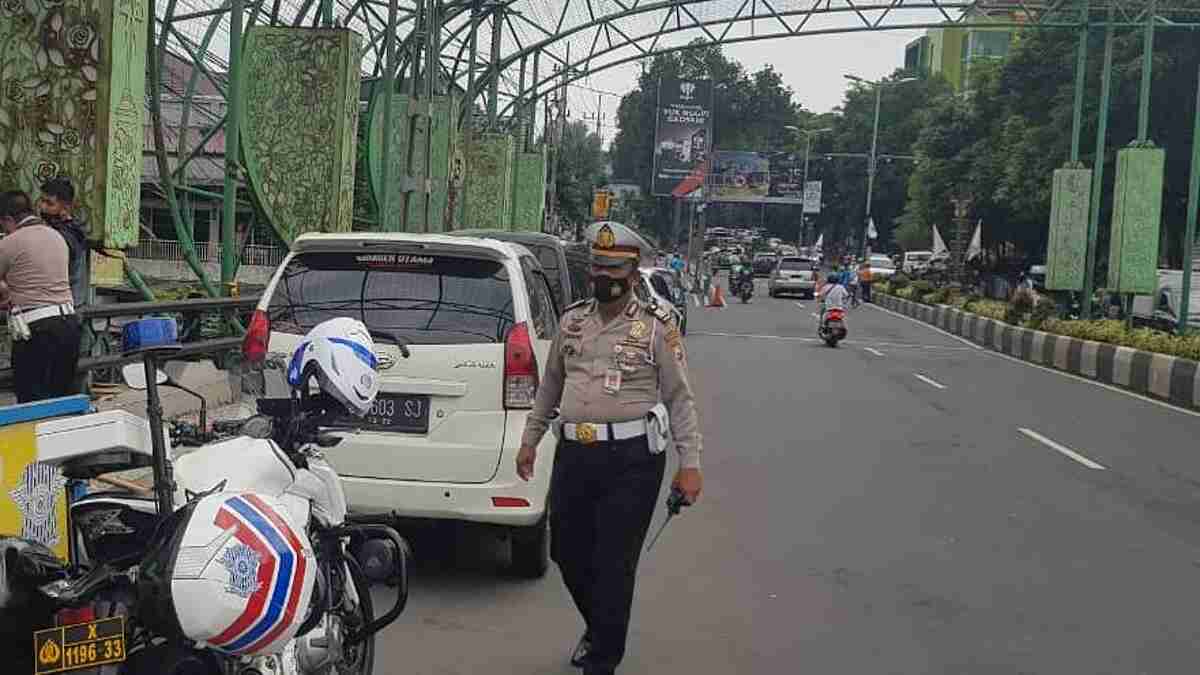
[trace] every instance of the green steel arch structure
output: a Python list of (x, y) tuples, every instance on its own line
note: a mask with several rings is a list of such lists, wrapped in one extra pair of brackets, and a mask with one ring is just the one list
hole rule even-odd
[[(469, 140), (481, 132), (508, 132), (528, 146), (536, 126), (552, 127), (563, 107), (544, 104), (576, 95), (569, 86), (586, 76), (660, 54), (710, 44), (720, 45), (798, 37), (959, 26), (1076, 28), (1161, 26), (1194, 28), (1200, 24), (1200, 3), (1190, 0), (986, 0), (979, 2), (927, 0), (152, 0), (148, 60), (151, 76), (147, 83), (157, 187), (167, 204), (187, 260), (213, 294), (222, 290), (206, 280), (195, 254), (187, 217), (188, 200), (208, 198), (222, 201), (222, 282), (232, 284), (237, 264), (234, 227), (239, 201), (255, 194), (240, 187), (250, 168), (243, 166), (238, 124), (245, 102), (243, 46), (256, 27), (348, 28), (362, 38), (353, 44), (359, 86), (407, 96), (396, 101), (420, 112), (419, 102), (447, 96), (463, 113), (450, 117)], [(223, 139), (223, 190), (194, 187), (191, 164), (205, 161), (207, 147), (217, 138)], [(398, 198), (387, 186), (377, 198), (380, 223), (387, 223)], [(384, 129), (392, 129), (395, 96), (382, 96), (378, 113)], [(376, 162), (384, 186), (394, 183), (392, 161)], [(387, 158), (393, 134), (382, 134), (377, 152)], [(429, 153), (408, 161), (430, 162)], [(534, 113), (543, 105), (543, 121)]]

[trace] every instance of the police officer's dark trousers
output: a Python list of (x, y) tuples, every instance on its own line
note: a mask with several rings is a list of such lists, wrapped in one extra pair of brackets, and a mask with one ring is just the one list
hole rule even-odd
[(613, 673), (624, 654), (639, 558), (658, 499), (665, 469), (665, 453), (650, 454), (645, 435), (627, 440), (586, 444), (565, 440), (559, 446), (553, 470), (551, 507), (552, 557), (559, 566), (566, 585), (585, 622), (592, 642), (585, 670), (588, 675)]
[(70, 395), (78, 392), (75, 376), (80, 352), (81, 322), (76, 315), (47, 317), (29, 324), (31, 336), (28, 340), (14, 340), (12, 346), (12, 362), (15, 391), (18, 403), (23, 403)]

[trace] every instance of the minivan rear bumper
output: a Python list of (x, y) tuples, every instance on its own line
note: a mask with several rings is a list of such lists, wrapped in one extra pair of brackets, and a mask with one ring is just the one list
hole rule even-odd
[[(463, 521), (508, 526), (526, 526), (535, 524), (545, 511), (546, 488), (535, 484), (550, 477), (538, 477), (528, 483), (519, 480), (481, 484), (425, 483), (396, 480), (342, 476), (342, 483), (352, 512), (358, 514), (393, 514), (402, 518), (414, 518)], [(529, 507), (496, 507), (492, 497), (523, 498), (529, 502)]]
[[(545, 512), (557, 442), (552, 433), (547, 433), (539, 445), (533, 480), (525, 482), (516, 475), (515, 461), (519, 450), (518, 444), (528, 415), (526, 411), (508, 411), (505, 426), (504, 443), (499, 462), (491, 479), (483, 483), (460, 483), (405, 480), (341, 474), (342, 483), (351, 513), (364, 515), (393, 514), (401, 518), (462, 521), (505, 526), (526, 526), (536, 524)], [(493, 498), (509, 498), (501, 503), (512, 503), (511, 499), (524, 499), (529, 506), (496, 506)], [(394, 451), (404, 453), (404, 447), (398, 443)]]

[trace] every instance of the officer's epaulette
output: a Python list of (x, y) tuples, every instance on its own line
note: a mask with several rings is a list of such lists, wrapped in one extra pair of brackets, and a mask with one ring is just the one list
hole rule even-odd
[(584, 307), (593, 300), (589, 298), (584, 298), (570, 304), (563, 309), (562, 314), (564, 317), (568, 312)]
[(674, 320), (671, 313), (656, 302), (652, 301), (643, 305), (646, 312), (654, 316), (665, 324), (672, 325)]

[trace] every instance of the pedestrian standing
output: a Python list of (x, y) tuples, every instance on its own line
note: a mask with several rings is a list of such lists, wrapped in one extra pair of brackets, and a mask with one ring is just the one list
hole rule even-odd
[(43, 184), (37, 206), (40, 215), (44, 222), (59, 233), (67, 243), (69, 253), (68, 272), (73, 304), (77, 310), (89, 303), (90, 264), (90, 250), (88, 244), (86, 228), (73, 217), (75, 191), (71, 181), (65, 177), (56, 177)]
[(872, 290), (873, 276), (869, 262), (865, 261), (860, 264), (858, 271), (858, 280), (863, 303), (870, 303)]
[(65, 239), (34, 214), (29, 196), (25, 192), (11, 191), (0, 194), (0, 224), (6, 235), (0, 242), (0, 303), (8, 305), (9, 333), (12, 340), (12, 365), (18, 404), (77, 393), (75, 375), (79, 356), (81, 327), (74, 309), (68, 273), (69, 250)]
[(656, 506), (666, 465), (665, 451), (672, 440), (681, 462), (672, 484), (683, 492), (686, 503), (695, 503), (703, 487), (700, 466), (701, 439), (681, 333), (668, 309), (639, 301), (632, 290), (647, 244), (635, 233), (622, 225), (605, 223), (590, 228), (594, 298), (576, 303), (565, 312), (531, 413), (526, 424), (517, 461), (517, 473), (526, 481), (533, 476), (537, 445), (552, 423), (550, 416), (557, 406), (562, 412), (553, 422), (559, 443), (552, 467), (551, 512), (552, 555), (586, 627), (570, 661), (587, 675), (612, 675), (624, 656), (639, 556)]

